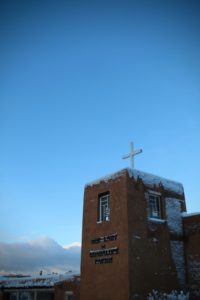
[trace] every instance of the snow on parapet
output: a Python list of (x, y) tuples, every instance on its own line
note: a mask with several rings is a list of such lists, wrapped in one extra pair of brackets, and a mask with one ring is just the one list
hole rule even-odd
[(196, 212), (192, 213), (183, 212), (182, 215), (182, 217), (187, 218), (185, 217), (199, 216), (200, 216), (200, 212)]
[(98, 184), (103, 181), (103, 182), (107, 182), (111, 180), (114, 180), (119, 177), (123, 175), (126, 171), (128, 172), (130, 177), (133, 177), (136, 181), (139, 177), (143, 182), (144, 184), (152, 188), (156, 186), (162, 185), (163, 186), (165, 190), (171, 191), (178, 194), (182, 195), (184, 192), (182, 184), (178, 182), (173, 181), (154, 175), (134, 169), (134, 171), (128, 168), (111, 174), (100, 178), (85, 185), (85, 187), (90, 186), (92, 186)]
[(183, 186), (181, 183), (177, 182), (167, 179), (161, 177), (148, 173), (137, 170), (134, 170), (128, 169), (129, 175), (130, 177), (134, 177), (136, 181), (139, 177), (143, 182), (144, 184), (150, 187), (158, 186), (162, 185), (164, 189), (181, 195), (184, 193)]
[(100, 178), (89, 183), (85, 185), (85, 187), (90, 186), (96, 185), (103, 181), (103, 182), (107, 182), (111, 180), (115, 180), (117, 178), (121, 176), (125, 173), (127, 169), (123, 169), (123, 170), (116, 172)]

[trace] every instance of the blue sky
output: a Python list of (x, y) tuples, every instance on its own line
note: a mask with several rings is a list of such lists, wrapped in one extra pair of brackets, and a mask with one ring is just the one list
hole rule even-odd
[(134, 141), (136, 147), (143, 148), (143, 153), (136, 158), (136, 168), (151, 173), (179, 181), (183, 183), (189, 212), (200, 211), (199, 171), (200, 167), (200, 42), (200, 6), (197, 1), (60, 1), (1, 1), (0, 26), (1, 30), (0, 67), (0, 197), (1, 201), (0, 220), (0, 242), (22, 242), (48, 235), (62, 245), (81, 240), (83, 195), (85, 183), (128, 166), (129, 162), (120, 158), (129, 151), (129, 142)]

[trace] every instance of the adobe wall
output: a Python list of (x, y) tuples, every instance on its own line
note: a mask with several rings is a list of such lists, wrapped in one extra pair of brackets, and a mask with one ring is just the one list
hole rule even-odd
[(73, 292), (73, 299), (76, 300), (80, 300), (80, 278), (81, 277), (77, 276), (70, 280), (66, 280), (58, 283), (54, 286), (54, 300), (65, 300), (65, 292), (69, 291)]
[[(178, 203), (180, 198), (180, 210), (185, 208), (184, 195), (179, 195), (167, 192), (161, 187), (153, 190), (161, 194), (161, 205), (163, 222), (157, 220), (153, 221), (148, 219), (148, 208), (146, 194), (151, 189), (146, 187), (141, 180), (135, 181), (134, 179), (127, 177), (128, 205), (128, 217), (129, 239), (129, 255), (130, 267), (129, 271), (130, 285), (130, 291), (131, 299), (142, 299), (138, 296), (139, 295), (145, 299), (147, 294), (154, 289), (165, 292), (180, 288), (180, 283), (178, 280), (177, 271), (172, 252), (173, 240), (176, 243), (183, 245), (183, 238), (182, 234), (178, 234), (171, 232), (168, 226), (166, 212), (166, 206), (165, 199), (175, 198)], [(179, 212), (178, 212), (181, 219), (180, 211)]]
[[(182, 288), (185, 284), (184, 240), (183, 235), (182, 216), (181, 212), (185, 210), (185, 203), (183, 189), (179, 193), (172, 190), (166, 190), (156, 176), (157, 184), (150, 187), (140, 179), (134, 179), (126, 169), (116, 174), (110, 179), (106, 178), (90, 185), (86, 186), (84, 196), (83, 222), (82, 243), (81, 276), (81, 285), (80, 300), (91, 300), (95, 299), (104, 300), (122, 300), (145, 299), (146, 295), (153, 289), (165, 292)], [(161, 200), (161, 210), (162, 216), (160, 220), (153, 220), (148, 218), (148, 194), (149, 190), (159, 193)], [(101, 223), (97, 223), (98, 201), (99, 194), (110, 192), (110, 221), (105, 221)], [(112, 256), (112, 263), (104, 264), (95, 264), (95, 257), (89, 257), (90, 250), (94, 251), (112, 248), (117, 247), (119, 253)], [(116, 233), (117, 237), (116, 240), (94, 244), (91, 240), (111, 235)]]
[[(82, 244), (81, 275), (81, 300), (129, 300), (128, 263), (128, 241), (127, 206), (126, 175), (122, 174), (114, 180), (102, 181), (98, 184), (94, 184), (85, 188), (84, 199), (83, 221)], [(101, 223), (97, 223), (98, 199), (99, 194), (110, 191), (110, 221), (104, 221)], [(90, 257), (89, 252), (91, 250), (97, 250), (113, 248), (113, 247), (117, 247), (119, 252), (118, 254), (112, 254), (112, 263), (95, 264), (95, 257)], [(95, 244), (90, 240), (111, 235), (116, 233), (116, 240), (107, 241)]]
[(191, 295), (191, 299), (200, 299), (200, 214), (195, 214), (197, 215), (189, 215), (184, 217), (183, 220), (184, 223), (185, 241), (186, 260), (187, 266), (187, 280)]

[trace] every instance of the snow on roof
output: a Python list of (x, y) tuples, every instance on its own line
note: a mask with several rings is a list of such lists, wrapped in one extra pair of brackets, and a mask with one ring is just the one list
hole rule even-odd
[(5, 277), (1, 277), (0, 286), (2, 288), (19, 288), (38, 287), (52, 287), (57, 283), (67, 280), (72, 280), (74, 277), (75, 276), (79, 275), (74, 273), (68, 273), (70, 274), (55, 275), (35, 276), (26, 277), (18, 278), (12, 278), (14, 277), (9, 278)]
[(182, 217), (186, 218), (184, 217), (198, 216), (199, 215), (200, 217), (200, 212), (196, 212), (192, 213), (183, 212), (182, 215)]
[(181, 183), (177, 182), (167, 179), (161, 177), (148, 173), (137, 170), (134, 170), (128, 169), (129, 175), (130, 177), (134, 177), (137, 181), (138, 178), (142, 179), (143, 183), (150, 187), (162, 185), (165, 190), (171, 191), (181, 195), (184, 193), (183, 186)]
[(117, 172), (104, 177), (98, 179), (87, 184), (86, 185), (85, 187), (90, 186), (92, 186), (98, 184), (102, 181), (107, 182), (111, 180), (114, 180), (122, 175), (127, 171), (128, 171), (130, 177), (133, 177), (136, 181), (139, 177), (143, 182), (144, 184), (152, 188), (152, 187), (162, 185), (164, 189), (181, 195), (184, 193), (183, 185), (181, 183), (177, 182), (167, 179), (148, 173), (134, 169), (134, 170), (128, 168)]
[(126, 171), (126, 169), (121, 170), (119, 171), (108, 175), (100, 178), (91, 182), (86, 184), (85, 187), (90, 186), (92, 186), (98, 184), (103, 181), (103, 182), (107, 182), (111, 180), (114, 180), (119, 177), (123, 175)]

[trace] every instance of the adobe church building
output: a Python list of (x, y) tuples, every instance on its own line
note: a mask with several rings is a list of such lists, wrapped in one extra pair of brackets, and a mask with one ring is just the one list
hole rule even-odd
[[(69, 278), (60, 277), (56, 278), (24, 279), (17, 281), (0, 282), (0, 300), (38, 300), (50, 299), (61, 300), (155, 300), (161, 299), (200, 300), (200, 213), (192, 214), (187, 214), (183, 187), (180, 183), (133, 169), (133, 159), (131, 169), (125, 169), (85, 185), (84, 197), (81, 262), (81, 276), (69, 276)], [(142, 150), (134, 152), (132, 143), (130, 153), (125, 158), (139, 154)], [(167, 293), (168, 295), (163, 298), (163, 293)], [(178, 291), (179, 295), (172, 290)]]
[(84, 199), (82, 244), (80, 300), (122, 300), (147, 299), (148, 294), (154, 289), (160, 292), (169, 292), (173, 290), (190, 290), (190, 299), (200, 299), (200, 214), (192, 215), (187, 214), (183, 186), (179, 183), (133, 169), (125, 169), (100, 179), (85, 186)]

